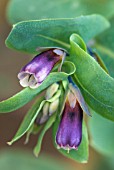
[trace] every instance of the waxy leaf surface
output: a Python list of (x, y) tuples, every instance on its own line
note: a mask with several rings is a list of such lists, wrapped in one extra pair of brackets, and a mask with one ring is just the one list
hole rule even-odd
[(7, 9), (7, 16), (10, 23), (14, 23), (26, 20), (31, 20), (35, 19), (35, 20), (39, 19), (48, 18), (63, 18), (74, 17), (82, 15), (86, 15), (95, 13), (100, 14), (108, 18), (113, 16), (114, 15), (114, 11), (113, 7), (114, 5), (114, 1), (112, 0), (70, 0), (59, 0), (55, 1), (51, 0), (26, 0), (10, 0), (10, 2)]
[(31, 53), (36, 53), (36, 49), (39, 47), (52, 47), (52, 46), (65, 48), (69, 50), (69, 38), (73, 32), (78, 34), (87, 42), (94, 37), (102, 32), (109, 27), (109, 24), (107, 20), (103, 17), (99, 15), (89, 15), (87, 16), (83, 16), (75, 18), (65, 19), (52, 19), (38, 20), (21, 22), (14, 25), (11, 32), (6, 40), (6, 43), (7, 47), (20, 51)]
[(91, 108), (103, 116), (109, 119), (114, 121), (114, 79), (107, 74), (100, 66), (86, 51), (85, 45), (83, 41), (78, 35), (74, 34), (70, 37), (71, 47), (71, 61), (73, 61), (76, 67), (76, 72), (75, 77), (82, 88), (82, 92), (84, 96), (86, 101)]
[(112, 156), (113, 158), (114, 152), (114, 122), (113, 122), (102, 117), (94, 112), (93, 111), (93, 115), (92, 119), (89, 119), (89, 123), (90, 137), (90, 142), (91, 146), (99, 152), (107, 156)]

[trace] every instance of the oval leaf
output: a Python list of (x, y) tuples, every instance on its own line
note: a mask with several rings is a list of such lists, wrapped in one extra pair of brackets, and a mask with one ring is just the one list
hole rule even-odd
[(69, 163), (63, 163), (60, 161), (56, 159), (48, 154), (48, 155), (44, 153), (37, 159), (34, 158), (26, 149), (20, 148), (18, 149), (8, 149), (5, 151), (1, 151), (0, 158), (0, 169), (9, 170), (36, 170), (34, 169), (43, 170), (69, 170)]
[(114, 11), (113, 7), (114, 5), (114, 1), (112, 0), (107, 0), (103, 1), (95, 0), (59, 0), (55, 1), (51, 0), (28, 0), (10, 0), (10, 1), (7, 12), (7, 16), (10, 22), (12, 23), (16, 23), (21, 21), (34, 19), (53, 18), (61, 18), (74, 17), (86, 14), (90, 14), (97, 13), (101, 14), (107, 17), (112, 17), (110, 16), (114, 15)]
[(13, 28), (11, 32), (6, 40), (6, 43), (7, 47), (21, 51), (31, 53), (36, 53), (36, 49), (39, 47), (50, 47), (54, 46), (57, 47), (57, 46), (68, 49), (69, 47), (69, 38), (72, 33), (77, 33), (82, 36), (82, 37), (86, 42), (90, 39), (97, 35), (109, 27), (109, 23), (106, 19), (99, 15), (89, 15), (87, 16), (82, 16), (77, 18), (65, 19), (51, 19), (39, 20), (31, 21), (21, 22), (13, 26)]
[(77, 69), (76, 68), (76, 73), (75, 77), (82, 88), (84, 93), (86, 102), (90, 105), (91, 108), (103, 116), (114, 121), (114, 79), (109, 76), (100, 66), (86, 51), (83, 51), (86, 49), (83, 49), (84, 45), (83, 46), (84, 42), (83, 41), (78, 35), (74, 34), (70, 37), (71, 47), (71, 56), (70, 60), (74, 63)]
[(91, 143), (90, 141), (91, 146), (99, 152), (107, 156), (113, 156), (114, 154), (114, 123), (112, 121), (108, 120), (93, 112), (93, 115), (92, 119), (89, 120), (89, 125), (91, 140), (90, 139)]
[(104, 54), (106, 52), (107, 55), (112, 55), (110, 56), (114, 58), (114, 53), (113, 55), (114, 51), (114, 16), (108, 21), (110, 21), (111, 27), (108, 29), (103, 33), (99, 35), (96, 39), (97, 42), (96, 42), (95, 46), (99, 48), (98, 49), (102, 52), (102, 50)]

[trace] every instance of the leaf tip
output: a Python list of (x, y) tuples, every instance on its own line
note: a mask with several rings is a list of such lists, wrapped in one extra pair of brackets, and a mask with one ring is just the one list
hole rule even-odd
[(39, 154), (38, 150), (37, 152), (35, 148), (33, 152), (36, 158), (38, 158)]
[(88, 160), (84, 160), (80, 163), (84, 163), (84, 164), (88, 163)]
[(6, 143), (10, 146), (12, 145), (12, 141)]

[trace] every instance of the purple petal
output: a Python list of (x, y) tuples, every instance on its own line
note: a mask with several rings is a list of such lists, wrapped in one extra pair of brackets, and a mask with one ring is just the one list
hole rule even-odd
[(68, 101), (67, 101), (65, 105), (65, 106), (62, 116), (61, 120), (57, 133), (56, 138), (56, 142), (59, 147), (66, 149), (77, 149), (81, 142), (82, 136), (82, 123), (83, 115), (83, 111), (80, 106), (78, 102), (76, 104), (74, 108), (71, 108)]
[(35, 57), (34, 59), (33, 57), (33, 60), (23, 67), (18, 75), (18, 77), (20, 80), (20, 84), (22, 84), (22, 86), (26, 87), (28, 86), (32, 88), (33, 87), (31, 86), (36, 87), (44, 81), (47, 76), (51, 71), (56, 63), (60, 61), (61, 59), (62, 61), (62, 57), (64, 53), (62, 50), (58, 49), (50, 49), (50, 50), (43, 52)]

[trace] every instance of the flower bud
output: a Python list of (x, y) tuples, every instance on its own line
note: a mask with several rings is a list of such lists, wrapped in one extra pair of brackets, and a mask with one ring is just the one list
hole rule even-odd
[(49, 116), (51, 116), (54, 112), (55, 114), (56, 109), (57, 110), (59, 103), (59, 99), (56, 99), (55, 101), (50, 104), (49, 109)]
[(48, 100), (53, 97), (53, 96), (57, 91), (59, 87), (59, 84), (55, 83), (53, 84), (46, 90), (46, 94), (45, 95), (46, 100)]
[(46, 102), (43, 107), (42, 111), (42, 115), (40, 119), (39, 120), (39, 124), (43, 124), (44, 123), (48, 120), (49, 116), (48, 114), (49, 112), (49, 102)]

